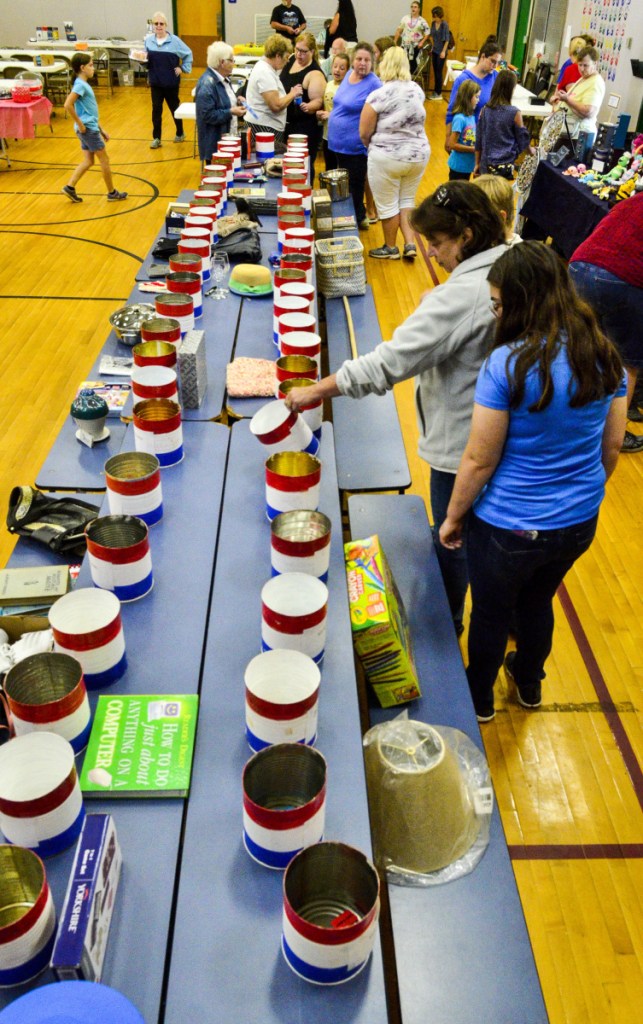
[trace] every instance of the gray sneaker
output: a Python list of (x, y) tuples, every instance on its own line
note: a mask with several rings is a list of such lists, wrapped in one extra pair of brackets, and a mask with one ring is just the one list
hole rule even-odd
[(369, 251), (369, 256), (376, 259), (383, 259), (400, 260), (400, 253), (398, 247), (390, 247), (386, 245), (381, 246), (381, 247), (373, 249)]
[(174, 143), (180, 143), (186, 141), (186, 137), (185, 134), (177, 134), (174, 139)]
[(115, 189), (113, 191), (107, 194), (108, 201), (117, 201), (126, 199), (128, 194), (125, 192), (120, 192)]
[(637, 435), (629, 431), (626, 431), (621, 449), (621, 452), (626, 453), (633, 453), (643, 451), (643, 435)]
[(67, 185), (62, 188), (62, 193), (66, 195), (72, 202), (76, 203), (80, 203), (84, 200), (76, 192), (75, 188), (71, 186)]
[(160, 148), (162, 144), (160, 139), (156, 138), (150, 143), (149, 149), (155, 149)]

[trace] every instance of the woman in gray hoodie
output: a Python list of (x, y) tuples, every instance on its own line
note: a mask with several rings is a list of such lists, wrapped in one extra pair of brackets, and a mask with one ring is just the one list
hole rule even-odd
[(438, 534), (445, 516), (459, 464), (468, 438), (477, 374), (492, 344), (495, 321), (489, 303), (487, 276), (490, 266), (505, 250), (503, 224), (485, 194), (473, 184), (456, 180), (442, 185), (411, 214), (411, 225), (428, 240), (430, 255), (451, 275), (446, 282), (425, 293), (415, 311), (395, 331), (390, 342), (382, 342), (370, 353), (344, 363), (338, 372), (307, 388), (290, 390), (286, 402), (294, 410), (315, 400), (345, 395), (356, 399), (370, 393), (382, 394), (404, 379), (416, 377), (415, 397), (420, 431), (419, 454), (431, 465), (430, 490), (436, 548), (457, 633), (462, 631), (463, 604), (468, 582), (465, 549), (449, 550), (440, 544)]

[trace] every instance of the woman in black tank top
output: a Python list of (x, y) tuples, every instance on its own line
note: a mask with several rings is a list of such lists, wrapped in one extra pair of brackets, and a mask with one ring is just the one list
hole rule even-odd
[(301, 84), (303, 91), (301, 102), (296, 101), (288, 107), (286, 130), (286, 137), (295, 134), (305, 134), (308, 140), (310, 164), (310, 181), (314, 181), (314, 162), (322, 137), (322, 126), (317, 119), (317, 111), (322, 109), (326, 80), (319, 66), (315, 39), (311, 32), (303, 32), (296, 38), (294, 57), (282, 72), (280, 78), (287, 92), (297, 84)]

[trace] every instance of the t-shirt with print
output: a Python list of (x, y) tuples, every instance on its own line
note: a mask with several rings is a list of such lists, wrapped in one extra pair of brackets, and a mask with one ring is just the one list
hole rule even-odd
[[(281, 4), (273, 9), (270, 20), (293, 29), (297, 29), (307, 21), (301, 9), (293, 4), (288, 6)], [(294, 36), (278, 27), (275, 31), (292, 41)]]
[(460, 173), (470, 173), (474, 170), (475, 162), (476, 122), (474, 115), (466, 115), (459, 113), (454, 116), (451, 126), (451, 131), (456, 133), (460, 144), (473, 147), (470, 154), (453, 150), (449, 155), (448, 164), (449, 168)]
[(408, 14), (402, 18), (401, 25), (402, 30), (400, 43), (403, 48), (417, 47), (423, 38), (430, 33), (430, 26), (423, 17), (419, 16), (413, 20)]
[(430, 150), (425, 128), (424, 92), (418, 84), (410, 81), (389, 81), (371, 93), (366, 100), (378, 115), (376, 128), (371, 138), (369, 147), (402, 162), (417, 162), (428, 160)]
[(78, 98), (75, 102), (74, 106), (76, 114), (88, 130), (93, 131), (99, 131), (99, 122), (98, 107), (93, 90), (89, 84), (83, 79), (79, 77), (74, 81), (72, 92), (76, 94)]

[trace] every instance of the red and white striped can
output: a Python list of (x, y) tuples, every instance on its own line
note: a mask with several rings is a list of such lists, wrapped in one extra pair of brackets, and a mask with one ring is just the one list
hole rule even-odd
[(240, 139), (236, 141), (221, 139), (218, 144), (217, 155), (225, 155), (230, 154), (234, 157), (233, 170), (241, 170), (241, 143)]
[(217, 211), (218, 216), (222, 216), (225, 212), (227, 208), (227, 173), (224, 167), (219, 166), (209, 170), (207, 178), (202, 181), (200, 189), (195, 192), (193, 201), (195, 204), (206, 203), (215, 207)]
[(304, 378), (314, 382), (317, 378), (317, 365), (315, 360), (305, 355), (293, 355), (280, 356), (275, 363), (275, 373), (276, 377), (275, 388), (275, 392), (277, 397), (282, 384), (292, 379)]
[(305, 573), (327, 582), (330, 556), (331, 522), (323, 513), (310, 509), (283, 511), (271, 521), (271, 563), (273, 576), (287, 572), (298, 572)]
[(280, 288), (280, 296), (299, 296), (307, 299), (309, 304), (307, 312), (314, 314), (315, 287), (304, 280), (285, 282)]
[(271, 132), (259, 132), (254, 135), (255, 141), (255, 151), (258, 160), (265, 160), (274, 157), (275, 153), (275, 135)]
[(201, 260), (200, 256), (193, 252), (178, 252), (169, 257), (169, 266), (171, 272), (190, 272), (201, 273)]
[(97, 588), (113, 592), (122, 603), (136, 600), (145, 596), (153, 588), (153, 573), (147, 525), (139, 518), (127, 515), (110, 515), (97, 518), (85, 527), (88, 558), (92, 580)]
[(0, 748), (0, 829), (9, 843), (32, 850), (40, 856), (47, 857), (58, 853), (70, 846), (78, 836), (84, 819), (83, 803), (76, 770), (74, 750), (68, 741), (61, 736), (49, 731), (35, 731), (14, 738)]
[(280, 351), (284, 336), (291, 332), (299, 332), (316, 333), (317, 329), (316, 318), (309, 313), (299, 312), (289, 312), (281, 315), (278, 320), (278, 334)]
[(309, 227), (292, 227), (287, 230), (285, 240), (288, 242), (304, 241), (309, 243), (311, 252), (314, 245), (315, 238), (315, 234), (313, 229)]
[(156, 456), (145, 452), (122, 452), (110, 458), (105, 464), (104, 468), (110, 512), (115, 515), (134, 515), (141, 519), (150, 527), (161, 520), (163, 515), (163, 504), (160, 469), (160, 463)]
[(303, 145), (308, 146), (308, 135), (301, 133), (294, 133), (289, 135), (287, 144), (292, 145)]
[(282, 181), (285, 189), (288, 191), (296, 184), (306, 186), (309, 184), (305, 169), (301, 166), (294, 167), (286, 165), (283, 169)]
[(144, 366), (157, 365), (172, 368), (176, 366), (177, 362), (177, 349), (175, 344), (165, 341), (145, 341), (140, 344), (133, 347), (132, 351), (135, 366)]
[(181, 337), (181, 325), (177, 319), (169, 317), (152, 316), (141, 322), (141, 334), (142, 342), (153, 341), (169, 342), (173, 345), (178, 345)]
[(0, 888), (0, 989), (23, 984), (34, 978), (49, 965), (56, 934), (56, 915), (54, 903), (41, 859), (32, 851), (21, 846), (0, 845), (0, 877), (2, 881)]
[(282, 269), (300, 269), (304, 271), (306, 276), (306, 281), (312, 285), (313, 263), (312, 254), (307, 254), (299, 252), (282, 252), (281, 257), (280, 265)]
[(282, 299), (281, 290), (278, 295), (275, 294), (273, 302), (273, 343), (278, 346), (279, 338), (279, 317), (288, 312), (309, 312), (309, 302), (302, 296), (291, 295)]
[(321, 463), (318, 458), (305, 452), (287, 451), (273, 454), (265, 462), (266, 490), (266, 506), (267, 518), (271, 521), (283, 511), (299, 509), (317, 510), (319, 502)]
[(309, 174), (310, 161), (307, 146), (306, 148), (298, 146), (292, 146), (287, 149), (287, 158), (295, 158), (302, 162), (307, 177)]
[(133, 423), (136, 450), (153, 454), (158, 458), (161, 468), (166, 468), (180, 463), (184, 457), (181, 412), (179, 403), (166, 399), (156, 398), (137, 402), (133, 408)]
[(364, 853), (345, 844), (336, 842), (321, 842), (315, 845), (309, 845), (290, 861), (284, 877), (284, 895), (282, 949), (286, 961), (294, 972), (306, 981), (321, 985), (341, 984), (356, 976), (365, 966), (372, 952), (377, 937), (380, 906), (380, 890), (378, 872)]
[(294, 330), (283, 333), (280, 342), (280, 351), (283, 356), (307, 356), (315, 361), (317, 365), (317, 372), (314, 379), (320, 378), (321, 360), (321, 336), (313, 331), (303, 330)]
[[(290, 155), (286, 152), (282, 159), (282, 164), (284, 175), (286, 171), (290, 170), (299, 171), (298, 179), (305, 178), (307, 173), (306, 160), (305, 156), (297, 154), (298, 155)], [(285, 180), (289, 180), (287, 177)]]
[(120, 612), (120, 600), (110, 592), (93, 588), (79, 588), (58, 599), (49, 610), (48, 619), (53, 632), (55, 650), (75, 658), (81, 663), (85, 684), (89, 690), (98, 689), (112, 684), (123, 675), (127, 667), (125, 641)]
[(288, 188), (293, 192), (301, 197), (301, 200), (306, 216), (309, 216), (311, 212), (312, 202), (312, 186), (303, 183), (299, 181), (292, 181), (288, 183)]
[(300, 652), (283, 649), (261, 653), (250, 661), (244, 675), (245, 691), (246, 738), (252, 750), (256, 752), (270, 745), (285, 742), (302, 743), (314, 746), (317, 731), (319, 685), (321, 677), (319, 669), (312, 659)]
[(280, 267), (275, 270), (273, 281), (273, 290), (275, 299), (278, 298), (284, 285), (292, 283), (300, 283), (306, 285), (306, 287), (313, 287), (307, 284), (305, 271), (297, 268), (288, 268)]
[(284, 648), (298, 650), (306, 654), (319, 664), (323, 658), (326, 637), (328, 590), (324, 583), (312, 576), (301, 573), (285, 573), (274, 577), (265, 584), (261, 591), (262, 611), (262, 651)]
[(168, 292), (155, 295), (155, 306), (158, 316), (175, 319), (179, 322), (181, 337), (194, 328), (194, 300), (191, 294)]
[(298, 851), (321, 840), (324, 833), (327, 771), (324, 757), (311, 746), (295, 743), (282, 743), (266, 747), (254, 755), (245, 765), (242, 778), (243, 796), (243, 837), (246, 850), (253, 859), (264, 866), (277, 870), (284, 870)]
[(136, 399), (165, 398), (178, 402), (177, 374), (175, 370), (168, 367), (158, 366), (148, 366), (142, 367), (134, 366), (132, 372), (132, 392)]
[(213, 165), (223, 166), (226, 171), (226, 178), (228, 187), (232, 183), (234, 171), (234, 155), (230, 153), (223, 153), (216, 151), (218, 152), (212, 154), (211, 163)]
[(300, 196), (296, 191), (284, 190), (277, 194), (277, 206), (278, 212), (285, 207), (292, 207), (290, 206), (298, 207), (302, 206), (302, 201)]
[[(322, 425), (323, 419), (323, 401), (320, 399), (300, 408), (300, 413), (310, 427), (314, 436), (321, 440)], [(286, 378), (278, 382), (278, 388), (277, 397), (284, 399), (293, 388), (302, 387), (310, 387), (316, 382), (314, 378)]]
[(278, 210), (277, 227), (278, 248), (281, 253), (286, 237), (286, 232), (288, 228), (295, 227), (305, 227), (305, 217), (302, 206), (297, 212), (290, 212), (286, 213)]
[(267, 455), (290, 451), (304, 451), (315, 456), (319, 449), (319, 440), (314, 437), (310, 428), (299, 414), (287, 408), (284, 402), (275, 400), (266, 404), (252, 417), (249, 426), (250, 431), (265, 446)]
[(309, 257), (312, 262), (314, 250), (313, 243), (308, 240), (300, 239), (284, 238), (282, 249), (282, 256), (288, 256), (294, 254), (300, 254)]
[(209, 280), (211, 275), (211, 263), (210, 259), (211, 251), (211, 247), (209, 241), (203, 239), (187, 238), (181, 238), (178, 243), (178, 251), (181, 253), (188, 253), (201, 257), (201, 275), (204, 282)]
[(210, 218), (201, 216), (197, 213), (192, 213), (188, 212), (184, 219), (184, 230), (194, 228), (205, 229), (208, 233), (209, 238), (211, 243), (217, 240), (213, 238), (213, 229), (215, 221)]
[(56, 733), (68, 741), (76, 754), (83, 750), (88, 741), (91, 728), (91, 715), (81, 665), (75, 658), (56, 652), (43, 652), (29, 656), (16, 664), (6, 676), (4, 687), (16, 736), (35, 731), (48, 731)]
[(172, 272), (166, 276), (165, 280), (168, 291), (173, 294), (181, 293), (191, 295), (193, 303), (193, 314), (195, 319), (199, 319), (203, 313), (203, 296), (201, 275), (197, 272), (185, 271), (179, 272)]
[(212, 233), (212, 241), (218, 240), (218, 236), (217, 221), (221, 204), (216, 205), (198, 205), (190, 206), (189, 215), (204, 219), (210, 222)]

